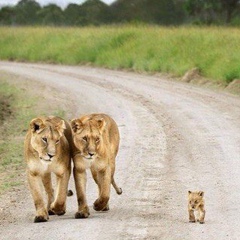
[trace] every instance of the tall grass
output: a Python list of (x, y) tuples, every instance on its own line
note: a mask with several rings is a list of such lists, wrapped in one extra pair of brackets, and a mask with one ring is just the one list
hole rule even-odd
[(44, 62), (68, 64), (80, 64), (91, 63), (97, 66), (102, 66), (115, 69), (124, 68), (138, 71), (174, 73), (177, 76), (181, 76), (188, 70), (195, 67), (199, 68), (203, 76), (216, 80), (220, 80), (227, 84), (236, 78), (240, 78), (240, 29), (234, 28), (223, 28), (217, 27), (201, 28), (191, 27), (169, 28), (150, 26), (125, 26), (123, 27), (111, 27), (61, 28), (55, 28), (45, 27), (33, 28), (29, 27), (21, 28), (0, 28), (0, 59), (11, 60), (37, 62)]

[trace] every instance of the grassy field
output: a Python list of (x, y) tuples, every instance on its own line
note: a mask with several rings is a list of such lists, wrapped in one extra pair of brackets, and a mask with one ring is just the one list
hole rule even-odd
[(8, 84), (5, 80), (6, 77), (1, 74), (0, 79), (0, 109), (1, 107), (0, 120), (1, 124), (0, 129), (0, 193), (1, 193), (11, 187), (20, 185), (22, 182), (22, 178), (18, 176), (23, 172), (24, 165), (23, 156), (23, 144), (24, 134), (26, 127), (26, 121), (32, 117), (32, 111), (27, 111), (29, 106), (31, 105), (31, 101), (23, 97), (20, 90)]
[(186, 71), (195, 67), (199, 68), (203, 76), (214, 80), (221, 81), (226, 84), (231, 82), (233, 79), (240, 78), (240, 29), (234, 28), (222, 28), (218, 27), (200, 28), (189, 27), (171, 28), (148, 26), (130, 26), (120, 27), (111, 27), (61, 28), (55, 28), (45, 27), (33, 28), (29, 27), (25, 28), (0, 28), (0, 60), (9, 60), (69, 64), (73, 65), (90, 63), (97, 66), (101, 66), (116, 69), (131, 69), (137, 71), (158, 72), (171, 73), (177, 76), (182, 76)]
[[(64, 117), (64, 111), (59, 109), (58, 106), (49, 108), (49, 101), (45, 101), (45, 103), (40, 106), (39, 102), (40, 97), (35, 93), (31, 93), (21, 78), (14, 75), (10, 75), (0, 71), (0, 198), (2, 193), (13, 187), (16, 187), (20, 185), (26, 180), (24, 159), (23, 154), (23, 147), (24, 139), (30, 120), (39, 115), (44, 115), (47, 113)], [(22, 84), (14, 85), (13, 82), (19, 82), (23, 82)], [(11, 84), (9, 83), (9, 79), (11, 79)]]

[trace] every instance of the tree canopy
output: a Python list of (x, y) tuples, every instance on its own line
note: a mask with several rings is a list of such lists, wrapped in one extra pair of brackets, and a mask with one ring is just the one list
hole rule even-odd
[(177, 25), (189, 23), (208, 24), (240, 24), (240, 0), (117, 0), (110, 5), (106, 4), (100, 0), (87, 0), (81, 4), (76, 4), (70, 3), (64, 10), (55, 4), (49, 4), (45, 6), (41, 6), (36, 0), (21, 0), (14, 6), (3, 6), (0, 10), (0, 25), (55, 25), (72, 26), (95, 25), (118, 23), (139, 22), (162, 25)]

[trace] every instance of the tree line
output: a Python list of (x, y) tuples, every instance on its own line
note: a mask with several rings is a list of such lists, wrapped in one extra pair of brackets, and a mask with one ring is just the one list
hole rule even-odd
[(87, 0), (81, 4), (76, 4), (70, 3), (64, 10), (55, 4), (49, 4), (42, 7), (36, 0), (21, 0), (14, 6), (3, 6), (0, 10), (0, 25), (10, 25), (14, 26), (23, 25), (39, 25), (74, 26), (99, 25), (106, 24), (133, 23), (143, 23), (163, 25), (199, 24), (225, 24), (240, 25), (240, 0), (116, 0), (110, 6), (99, 0)]

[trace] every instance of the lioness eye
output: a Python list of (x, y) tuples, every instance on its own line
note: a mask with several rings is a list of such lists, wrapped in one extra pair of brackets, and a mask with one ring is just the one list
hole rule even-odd
[(43, 137), (42, 139), (46, 144), (47, 142), (47, 138)]
[(100, 140), (100, 138), (96, 138), (95, 142), (96, 141), (97, 144)]
[(87, 137), (86, 136), (82, 138), (86, 143), (87, 141)]
[(59, 140), (57, 140), (56, 143), (57, 144), (61, 141)]

